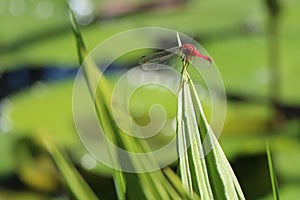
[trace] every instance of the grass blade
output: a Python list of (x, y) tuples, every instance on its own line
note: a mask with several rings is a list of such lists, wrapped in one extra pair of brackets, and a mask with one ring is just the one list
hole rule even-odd
[[(112, 90), (108, 82), (103, 75), (98, 83), (98, 79), (102, 72), (98, 68), (94, 62), (87, 54), (86, 49), (77, 23), (72, 12), (70, 15), (72, 24), (73, 32), (75, 36), (77, 43), (79, 62), (82, 63), (84, 58), (83, 69), (86, 81), (92, 95), (91, 88), (97, 88), (96, 97), (91, 96), (95, 101), (96, 112), (103, 131), (109, 139), (120, 147), (131, 152), (150, 152), (146, 142), (130, 137), (117, 127), (113, 119), (110, 106), (112, 93)], [(160, 170), (148, 173), (140, 173), (136, 174), (132, 173), (124, 173), (115, 169), (113, 175), (119, 200), (127, 198), (132, 199), (180, 199), (184, 189), (181, 183), (176, 182), (176, 183), (169, 181)], [(148, 165), (155, 165), (156, 161), (150, 156), (149, 157), (139, 160), (128, 158), (137, 171), (140, 169), (146, 169)], [(109, 149), (110, 158), (115, 162), (118, 163), (118, 154), (113, 150)], [(184, 199), (192, 199), (189, 193), (185, 192)], [(122, 120), (124, 114), (121, 110), (118, 114)], [(117, 105), (114, 109), (118, 110)]]
[[(212, 199), (212, 192), (209, 184), (205, 161), (200, 155), (202, 151), (201, 142), (198, 134), (192, 134), (198, 132), (197, 120), (194, 112), (193, 104), (190, 93), (190, 89), (186, 83), (183, 82), (182, 89), (179, 93), (179, 97), (178, 104), (179, 105), (178, 112), (180, 112), (178, 116), (178, 125), (179, 129), (178, 134), (179, 142), (179, 152), (183, 152), (183, 154), (179, 160), (179, 164), (180, 174), (184, 185), (188, 188), (191, 193), (194, 191), (199, 195), (201, 199)], [(187, 144), (191, 143), (191, 147), (187, 148)], [(188, 149), (186, 152), (185, 149)]]
[(189, 86), (192, 88), (191, 92), (194, 104), (195, 109), (198, 117), (198, 129), (200, 133), (201, 140), (204, 141), (207, 135), (208, 142), (203, 147), (203, 151), (206, 152), (208, 147), (212, 145), (213, 148), (211, 150), (205, 158), (210, 182), (213, 194), (216, 199), (245, 199), (240, 186), (228, 161), (212, 130), (205, 117), (202, 106), (192, 80), (189, 80)]
[[(179, 177), (169, 168), (166, 168), (162, 171), (164, 171), (164, 173), (170, 182), (174, 187), (177, 185), (182, 185), (182, 183)], [(191, 199), (191, 197), (188, 191), (186, 190), (182, 187), (180, 188), (178, 188), (178, 192), (180, 196), (181, 199)], [(200, 199), (199, 196), (195, 193), (194, 192), (192, 200), (193, 199)]]
[[(74, 36), (75, 36), (77, 47), (77, 51), (80, 65), (84, 61), (85, 57), (86, 59), (87, 64), (83, 68), (84, 73), (88, 83), (89, 88), (91, 89), (91, 85), (98, 81), (97, 80), (99, 76), (99, 71), (96, 66), (94, 62), (87, 55), (87, 50), (83, 39), (77, 22), (73, 12), (70, 9), (70, 19)], [(115, 186), (117, 193), (118, 199), (122, 200), (125, 199), (126, 187), (123, 174), (121, 171), (114, 170), (113, 173), (114, 180)], [(103, 113), (105, 117), (106, 114), (107, 116), (106, 109), (106, 108), (102, 101), (96, 101), (97, 106), (96, 106), (98, 114)], [(108, 91), (109, 86), (105, 78), (101, 78), (101, 84), (104, 89), (102, 90), (107, 91)], [(110, 128), (109, 132), (113, 132), (115, 130), (111, 130), (110, 126), (106, 126), (106, 130)], [(100, 97), (98, 98), (104, 99), (102, 92), (99, 92)], [(109, 135), (113, 142), (114, 141), (113, 136), (114, 135), (110, 134)], [(103, 122), (104, 125), (109, 124), (109, 122)], [(100, 119), (110, 119), (104, 117)], [(115, 156), (111, 155), (112, 159)]]
[(76, 39), (77, 51), (79, 62), (80, 64), (84, 62), (83, 61), (87, 54), (86, 45), (85, 47), (84, 41), (81, 35), (78, 23), (77, 22), (74, 13), (70, 10), (69, 14), (71, 25), (72, 30), (74, 35)]
[(67, 187), (68, 187), (72, 194), (77, 199), (83, 199), (96, 200), (98, 199), (91, 188), (90, 187), (85, 181), (75, 168), (64, 151), (58, 145), (51, 136), (50, 134), (44, 133), (40, 136), (40, 138), (57, 167), (63, 177)]
[(267, 141), (266, 147), (268, 163), (270, 176), (272, 188), (274, 200), (278, 200), (280, 199), (279, 194), (278, 182), (276, 176), (275, 169), (274, 167), (272, 158), (270, 149), (269, 144)]
[[(183, 69), (182, 76), (182, 80), (180, 86), (178, 105), (177, 121), (178, 125), (177, 129), (177, 133), (179, 137), (178, 142), (178, 150), (180, 155), (182, 155), (179, 159), (179, 165), (178, 165), (182, 181), (186, 188), (197, 193), (201, 199), (245, 199), (241, 189), (232, 169), (229, 163), (205, 117), (199, 97), (191, 80), (187, 71)], [(204, 157), (205, 153), (211, 145), (214, 148)], [(185, 153), (185, 148), (190, 143), (190, 146)], [(202, 142), (206, 139), (206, 143)]]

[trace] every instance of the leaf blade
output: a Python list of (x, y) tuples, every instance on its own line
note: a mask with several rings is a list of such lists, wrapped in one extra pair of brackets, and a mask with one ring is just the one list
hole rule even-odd
[(275, 169), (273, 164), (272, 155), (271, 157), (271, 152), (268, 141), (266, 144), (266, 148), (268, 164), (270, 176), (272, 189), (273, 195), (274, 200), (279, 200), (280, 198), (279, 193), (278, 182), (276, 176)]

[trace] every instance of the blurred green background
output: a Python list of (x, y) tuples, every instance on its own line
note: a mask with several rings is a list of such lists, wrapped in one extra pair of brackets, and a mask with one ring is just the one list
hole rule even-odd
[[(71, 0), (68, 3), (77, 15), (87, 47), (91, 50), (100, 42), (119, 32), (138, 27), (155, 26), (178, 30), (198, 40), (210, 54), (217, 65), (223, 78), (227, 94), (227, 111), (225, 125), (219, 141), (228, 157), (245, 193), (246, 199), (272, 199), (271, 187), (265, 150), (266, 141), (269, 141), (279, 182), (280, 196), (284, 199), (297, 199), (300, 194), (300, 98), (299, 86), (300, 64), (299, 50), (300, 42), (300, 1), (294, 0), (277, 1), (265, 0), (242, 1), (238, 0), (219, 1), (215, 0), (168, 0), (164, 1), (144, 0), (113, 1)], [(109, 169), (95, 161), (86, 151), (82, 145), (76, 132), (72, 116), (72, 91), (73, 83), (78, 66), (75, 41), (71, 31), (68, 15), (67, 2), (58, 0), (0, 0), (0, 7), (0, 182), (0, 199), (68, 199), (68, 194), (58, 173), (45, 152), (38, 144), (37, 136), (46, 132), (52, 134), (57, 141), (66, 149), (75, 165), (99, 196), (105, 199), (114, 199), (115, 195)], [(162, 104), (168, 102), (168, 98), (160, 100)]]

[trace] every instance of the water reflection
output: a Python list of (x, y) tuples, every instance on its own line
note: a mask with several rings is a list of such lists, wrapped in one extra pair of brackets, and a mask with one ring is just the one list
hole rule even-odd
[(71, 77), (74, 77), (78, 69), (76, 68), (61, 68), (55, 67), (33, 68), (28, 68), (24, 67), (26, 68), (22, 68), (12, 71), (8, 71), (3, 73), (0, 77), (0, 100), (10, 94), (18, 91), (34, 84), (39, 88), (43, 87), (42, 81), (43, 82), (56, 81)]
[(13, 128), (13, 124), (10, 116), (13, 105), (8, 96), (23, 89), (27, 87), (31, 86), (30, 92), (34, 96), (40, 98), (44, 97), (48, 93), (48, 89), (45, 83), (48, 82), (57, 81), (65, 79), (74, 77), (78, 69), (76, 68), (61, 68), (55, 67), (33, 68), (28, 68), (24, 67), (13, 71), (9, 71), (1, 73), (0, 74), (0, 133), (7, 133)]

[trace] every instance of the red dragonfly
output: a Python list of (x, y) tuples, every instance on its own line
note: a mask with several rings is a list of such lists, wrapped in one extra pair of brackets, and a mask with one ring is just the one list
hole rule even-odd
[(206, 68), (210, 67), (212, 63), (212, 59), (209, 57), (200, 53), (192, 44), (183, 44), (182, 46), (169, 49), (144, 56), (139, 60), (139, 64), (141, 64), (143, 70), (156, 70), (167, 69), (170, 65), (171, 61), (175, 59), (176, 58), (180, 57), (182, 62), (185, 67), (187, 67), (190, 62), (194, 60), (198, 60), (197, 61), (192, 63), (193, 64), (195, 63), (196, 66), (200, 66), (202, 68)]

